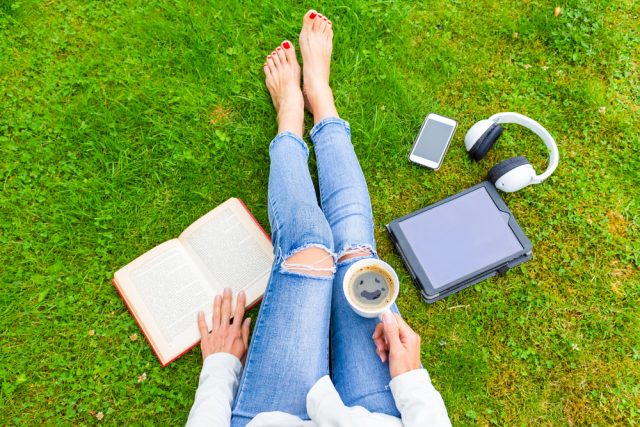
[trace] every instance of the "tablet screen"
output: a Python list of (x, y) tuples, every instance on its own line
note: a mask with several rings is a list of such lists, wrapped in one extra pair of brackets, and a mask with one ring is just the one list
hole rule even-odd
[(399, 226), (433, 286), (436, 290), (447, 284), (519, 253), (523, 248), (508, 223), (509, 215), (499, 210), (485, 188), (481, 187), (460, 197), (399, 222)]

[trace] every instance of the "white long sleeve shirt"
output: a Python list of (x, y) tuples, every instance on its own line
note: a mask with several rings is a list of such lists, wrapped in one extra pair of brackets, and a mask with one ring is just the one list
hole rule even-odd
[[(266, 412), (258, 414), (246, 427), (402, 427), (451, 426), (443, 400), (438, 391), (433, 387), (428, 372), (424, 369), (416, 369), (397, 376), (390, 381), (390, 386), (397, 408), (401, 415), (401, 419), (381, 413), (373, 413), (360, 406), (349, 407), (345, 406), (329, 377), (325, 376), (318, 380), (308, 392), (306, 402), (307, 410), (310, 420), (303, 420), (296, 416), (282, 412)], [(230, 425), (231, 411), (242, 368), (240, 361), (234, 356), (228, 353), (216, 353), (207, 357), (204, 362), (194, 403), (187, 422), (187, 427), (226, 427)]]

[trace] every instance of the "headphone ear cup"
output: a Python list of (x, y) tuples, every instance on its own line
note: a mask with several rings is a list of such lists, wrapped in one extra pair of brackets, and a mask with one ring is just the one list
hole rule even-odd
[(474, 144), (469, 151), (470, 156), (477, 161), (483, 159), (488, 152), (493, 146), (502, 133), (503, 129), (500, 125), (495, 123), (487, 129)]
[[(503, 161), (494, 166), (488, 173), (488, 180), (498, 188), (504, 191), (511, 192), (516, 191), (528, 185), (535, 174), (535, 171), (525, 156), (518, 156)], [(500, 180), (513, 170), (523, 166), (529, 166), (513, 176), (509, 176), (508, 180), (498, 181)]]
[(496, 184), (497, 180), (508, 172), (520, 166), (530, 164), (525, 156), (520, 156), (516, 157), (510, 158), (499, 163), (493, 167), (491, 169), (488, 173), (488, 179), (491, 183)]

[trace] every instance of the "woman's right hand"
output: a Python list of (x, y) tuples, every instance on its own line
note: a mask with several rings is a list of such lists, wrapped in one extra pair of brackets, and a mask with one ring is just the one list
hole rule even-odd
[(242, 290), (238, 295), (235, 312), (231, 321), (232, 307), (232, 290), (229, 288), (225, 288), (222, 296), (216, 295), (214, 301), (212, 319), (212, 331), (209, 332), (203, 312), (198, 313), (198, 325), (201, 337), (201, 347), (203, 362), (210, 355), (216, 353), (223, 352), (231, 354), (235, 356), (244, 364), (244, 362), (249, 343), (250, 326), (251, 318), (243, 319), (245, 310), (246, 296)]
[(383, 321), (376, 326), (373, 336), (373, 340), (376, 346), (376, 352), (384, 364), (388, 355), (390, 374), (391, 378), (395, 377), (409, 371), (420, 368), (420, 336), (412, 330), (410, 326), (405, 322), (399, 314), (387, 312), (383, 316)]

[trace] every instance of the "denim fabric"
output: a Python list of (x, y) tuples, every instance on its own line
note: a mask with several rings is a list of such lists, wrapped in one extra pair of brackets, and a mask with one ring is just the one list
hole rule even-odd
[(333, 240), (330, 228), (319, 206), (307, 163), (309, 151), (304, 141), (292, 133), (285, 132), (276, 136), (269, 148), (271, 162), (268, 189), (268, 211), (275, 254), (272, 271), (260, 309), (235, 401), (231, 426), (243, 426), (259, 413), (267, 411), (282, 411), (308, 419), (306, 411), (306, 394), (316, 381), (329, 372), (328, 347), (328, 336), (332, 283), (333, 276), (315, 276), (282, 269), (283, 261), (301, 249), (312, 246), (323, 247), (333, 256)]
[(380, 363), (371, 337), (377, 321), (357, 316), (348, 305), (342, 292), (342, 276), (355, 258), (339, 264), (335, 275), (321, 276), (293, 271), (283, 266), (283, 262), (298, 251), (311, 246), (324, 248), (334, 260), (353, 249), (368, 248), (376, 257), (371, 207), (365, 181), (351, 144), (349, 125), (341, 119), (331, 118), (320, 122), (310, 131), (317, 158), (322, 210), (319, 206), (307, 164), (309, 151), (303, 140), (288, 131), (274, 137), (269, 150), (271, 159), (268, 196), (268, 208), (275, 254), (273, 268), (260, 309), (234, 405), (231, 426), (244, 426), (260, 412), (282, 411), (307, 420), (306, 399), (308, 391), (318, 379), (329, 373), (329, 336), (331, 341), (332, 380), (346, 405), (363, 405), (368, 410), (399, 416), (390, 391), (388, 365)]
[[(372, 210), (366, 182), (350, 140), (350, 128), (347, 122), (336, 118), (328, 118), (315, 125), (311, 132), (317, 163), (322, 209), (332, 230), (338, 259), (351, 250), (366, 248), (372, 252), (371, 256), (376, 258)], [(365, 257), (355, 257), (339, 263), (333, 286), (331, 312), (331, 359), (332, 381), (346, 406), (360, 405), (371, 411), (400, 417), (388, 386), (390, 379), (388, 363), (383, 364), (376, 353), (372, 335), (379, 320), (360, 317), (351, 309), (344, 295), (342, 283), (344, 275), (352, 263)], [(394, 303), (391, 309), (397, 313), (397, 308)]]

